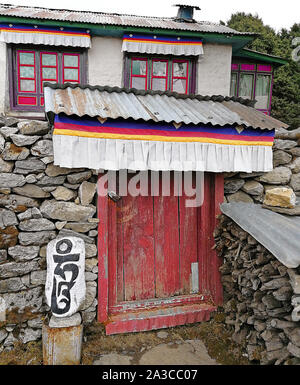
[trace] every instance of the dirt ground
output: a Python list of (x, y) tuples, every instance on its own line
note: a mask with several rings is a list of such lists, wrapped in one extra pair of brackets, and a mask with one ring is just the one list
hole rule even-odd
[[(202, 340), (206, 347), (209, 355), (216, 360), (217, 363), (223, 365), (249, 365), (251, 364), (243, 354), (241, 348), (232, 342), (230, 333), (225, 328), (223, 323), (224, 317), (222, 313), (215, 313), (212, 319), (208, 322), (194, 324), (183, 326), (179, 326), (167, 329), (161, 329), (168, 332), (168, 336), (163, 341), (165, 343), (176, 341), (196, 340)], [(85, 328), (85, 334), (82, 351), (82, 365), (91, 365), (101, 355), (114, 352), (133, 356), (132, 365), (138, 362), (144, 350), (161, 344), (163, 340), (157, 336), (158, 331), (153, 331), (105, 336), (104, 326), (94, 321), (94, 323)], [(42, 350), (42, 341), (30, 342), (25, 345), (19, 343), (10, 351), (0, 353), (0, 365), (43, 365)]]

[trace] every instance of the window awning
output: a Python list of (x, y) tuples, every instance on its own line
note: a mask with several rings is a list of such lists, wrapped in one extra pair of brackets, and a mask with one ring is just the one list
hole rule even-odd
[(0, 24), (0, 41), (7, 43), (24, 44), (31, 44), (57, 46), (63, 46), (82, 47), (89, 48), (91, 45), (90, 33), (86, 30), (71, 29), (62, 27), (58, 28), (48, 27), (22, 25), (18, 24)]
[(130, 34), (125, 34), (123, 37), (122, 51), (125, 51), (135, 53), (160, 54), (166, 55), (185, 56), (196, 56), (203, 55), (203, 47), (202, 40), (198, 39), (194, 39), (183, 37), (174, 37), (163, 35), (152, 35)]

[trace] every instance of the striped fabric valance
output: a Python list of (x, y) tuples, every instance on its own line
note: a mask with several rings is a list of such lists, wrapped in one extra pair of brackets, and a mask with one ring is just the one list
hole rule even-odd
[(203, 47), (202, 40), (198, 39), (192, 39), (184, 37), (174, 37), (158, 35), (125, 34), (123, 37), (122, 51), (140, 53), (157, 54), (170, 55), (183, 56), (181, 55), (189, 56), (193, 55), (194, 56), (203, 55)]
[(116, 170), (125, 169), (163, 171), (196, 171), (227, 172), (242, 171), (248, 172), (257, 171), (272, 171), (272, 148), (274, 137), (274, 131), (246, 129), (242, 130), (231, 127), (212, 127), (188, 125), (183, 125), (177, 129), (170, 123), (138, 122), (118, 119), (106, 121), (102, 123), (96, 118), (71, 118), (64, 115), (56, 115), (54, 122), (54, 163), (62, 167), (87, 167), (93, 169), (103, 169)]
[(33, 26), (14, 24), (0, 24), (0, 41), (7, 43), (25, 44), (51, 45), (56, 46), (89, 47), (91, 46), (91, 41), (89, 31), (85, 30), (72, 29), (60, 27), (60, 28)]

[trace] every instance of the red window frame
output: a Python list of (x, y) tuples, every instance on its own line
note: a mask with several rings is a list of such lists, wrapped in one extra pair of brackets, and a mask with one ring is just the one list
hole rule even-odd
[[(148, 82), (148, 59), (146, 58), (133, 57), (132, 59), (131, 57), (130, 67), (131, 65), (130, 72), (130, 88), (132, 88), (132, 83), (133, 77), (145, 78), (145, 90), (147, 90)], [(137, 61), (145, 61), (146, 63), (146, 74), (144, 75), (137, 75), (132, 73), (132, 63), (134, 60)]]
[[(173, 80), (176, 79), (185, 79), (186, 81), (186, 85), (185, 94), (189, 93), (188, 92), (188, 88), (189, 72), (189, 61), (187, 60), (176, 59), (172, 60), (172, 71), (171, 86), (171, 90), (173, 93)], [(174, 76), (174, 63), (186, 63), (187, 65), (186, 72), (186, 76), (184, 77)]]
[[(41, 93), (43, 93), (43, 82), (46, 81), (53, 81), (58, 82), (58, 54), (55, 52), (45, 51), (41, 51), (40, 54), (40, 85)], [(44, 54), (51, 55), (55, 55), (56, 60), (56, 64), (55, 66), (47, 65), (43, 65), (42, 62), (42, 57)], [(43, 68), (55, 68), (56, 70), (56, 78), (44, 78), (43, 75)]]
[[(17, 74), (18, 72), (17, 85), (18, 93), (36, 93), (36, 52), (32, 50), (17, 50)], [(20, 53), (33, 53), (34, 55), (34, 64), (21, 64), (20, 61)], [(34, 80), (34, 91), (27, 91), (21, 90), (21, 80)], [(25, 77), (21, 77), (20, 70), (21, 67), (33, 67), (34, 69), (34, 78)]]
[[(80, 83), (80, 54), (70, 53), (63, 53), (62, 56), (62, 71), (63, 83), (67, 82)], [(65, 57), (67, 56), (76, 56), (78, 60), (78, 66), (65, 66)], [(77, 69), (77, 80), (65, 78), (65, 69)]]
[[(153, 87), (153, 79), (165, 79), (165, 91), (168, 90), (168, 68), (169, 60), (167, 59), (152, 59), (151, 79), (151, 91)], [(153, 73), (153, 63), (155, 63), (156, 62), (162, 62), (166, 63), (166, 75), (164, 76), (154, 76)]]

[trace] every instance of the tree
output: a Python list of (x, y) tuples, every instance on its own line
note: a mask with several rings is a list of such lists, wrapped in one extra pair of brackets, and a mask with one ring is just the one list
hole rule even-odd
[(294, 24), (291, 29), (283, 29), (277, 32), (269, 26), (264, 24), (262, 19), (258, 15), (246, 14), (241, 12), (232, 15), (230, 19), (227, 23), (229, 27), (239, 31), (259, 33), (259, 37), (256, 38), (249, 44), (247, 48), (271, 55), (279, 56), (288, 60), (288, 64), (280, 67), (275, 72), (272, 105), (272, 116), (289, 124), (291, 129), (296, 128), (300, 126), (300, 61), (297, 62), (292, 59), (292, 52), (295, 48), (292, 44), (293, 39), (300, 36), (300, 24)]

